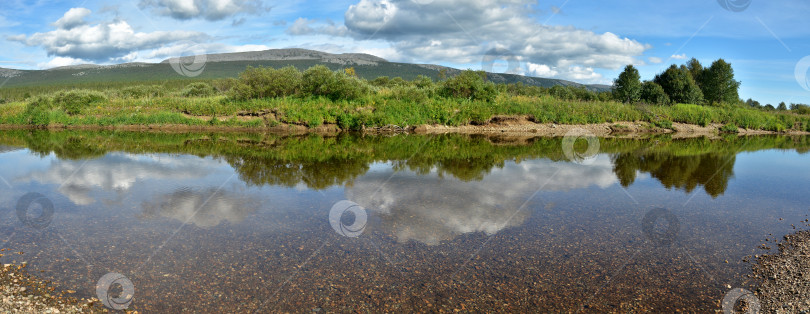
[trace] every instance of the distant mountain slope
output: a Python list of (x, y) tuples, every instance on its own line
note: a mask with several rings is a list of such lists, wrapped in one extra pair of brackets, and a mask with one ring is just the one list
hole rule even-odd
[[(197, 79), (209, 79), (235, 77), (249, 66), (281, 67), (286, 66), (294, 66), (302, 70), (315, 65), (324, 65), (334, 70), (350, 67), (354, 67), (358, 76), (368, 79), (373, 79), (380, 76), (399, 77), (410, 80), (422, 74), (437, 80), (443, 68), (450, 77), (461, 70), (441, 66), (390, 62), (382, 58), (366, 54), (335, 54), (303, 49), (276, 49), (263, 51), (205, 55), (205, 69)], [(83, 65), (55, 68), (47, 70), (17, 70), (0, 68), (0, 78), (7, 83), (3, 87), (47, 85), (79, 85), (98, 82), (118, 82), (157, 81), (187, 78), (176, 73), (171, 66), (168, 59), (158, 64), (142, 63), (129, 63), (105, 66), (95, 65)], [(572, 86), (583, 86), (594, 91), (603, 91), (611, 87), (603, 85), (584, 85), (569, 81), (508, 74), (488, 73), (489, 79), (497, 83), (516, 83), (521, 82), (527, 85), (550, 87), (555, 85)], [(189, 61), (195, 57), (183, 57), (184, 61)]]

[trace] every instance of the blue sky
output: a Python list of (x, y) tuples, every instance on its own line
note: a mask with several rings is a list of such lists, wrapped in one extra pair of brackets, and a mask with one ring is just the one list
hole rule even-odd
[[(672, 63), (680, 64), (693, 57), (707, 66), (716, 58), (724, 58), (734, 66), (738, 80), (742, 81), (741, 96), (776, 105), (780, 101), (810, 104), (810, 90), (807, 86), (806, 71), (799, 61), (810, 54), (810, 2), (797, 0), (696, 0), (669, 2), (648, 1), (522, 0), (352, 0), (318, 1), (216, 0), (128, 0), (120, 1), (76, 0), (72, 1), (4, 0), (0, 5), (0, 41), (5, 49), (0, 50), (0, 68), (36, 69), (83, 63), (107, 64), (138, 61), (157, 62), (170, 57), (202, 51), (213, 53), (297, 47), (333, 52), (366, 52), (394, 61), (440, 64), (462, 68), (481, 69), (486, 53), (495, 49), (512, 57), (500, 57), (494, 71), (509, 71), (529, 75), (566, 79), (584, 83), (610, 83), (625, 64), (632, 63), (638, 67), (644, 79), (649, 79)], [(505, 59), (520, 61), (507, 67)]]

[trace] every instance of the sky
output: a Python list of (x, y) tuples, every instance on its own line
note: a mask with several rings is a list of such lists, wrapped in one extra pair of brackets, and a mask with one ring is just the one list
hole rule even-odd
[(42, 69), (75, 64), (112, 64), (128, 62), (159, 62), (167, 58), (198, 53), (219, 53), (284, 48), (304, 48), (336, 53), (368, 53), (396, 62), (437, 64), (465, 69), (480, 69), (567, 80), (588, 84), (610, 84), (626, 64), (634, 64), (646, 81), (673, 64), (682, 64), (694, 57), (706, 66), (721, 57), (734, 66), (737, 81), (741, 81), (740, 97), (756, 99), (763, 104), (810, 103), (810, 84), (807, 79), (810, 57), (810, 0), (684, 0), (680, 1), (604, 0), (328, 0), (297, 1), (253, 0), (1, 0), (0, 12), (0, 68)]

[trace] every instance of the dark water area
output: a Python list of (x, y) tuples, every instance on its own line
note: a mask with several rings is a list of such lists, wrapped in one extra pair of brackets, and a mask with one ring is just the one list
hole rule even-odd
[(2, 131), (0, 143), (0, 247), (8, 249), (0, 263), (27, 262), (30, 271), (79, 297), (96, 297), (100, 279), (109, 273), (120, 274), (117, 291), (131, 283), (133, 297), (117, 296), (125, 307), (143, 312), (291, 312), (530, 311), (534, 312), (685, 311), (709, 312), (721, 309), (721, 301), (732, 288), (755, 289), (747, 256), (764, 253), (762, 241), (792, 233), (810, 213), (810, 137), (760, 137), (601, 139), (525, 138), (454, 135), (416, 136), (285, 136), (262, 134)]

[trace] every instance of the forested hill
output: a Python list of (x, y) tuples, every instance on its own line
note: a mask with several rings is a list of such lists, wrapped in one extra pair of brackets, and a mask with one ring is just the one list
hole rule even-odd
[[(371, 80), (380, 76), (399, 77), (411, 81), (421, 74), (437, 81), (442, 75), (451, 76), (458, 74), (461, 70), (436, 65), (414, 64), (390, 62), (384, 59), (366, 54), (331, 54), (317, 51), (301, 49), (276, 49), (264, 51), (205, 55), (205, 68), (195, 79), (213, 79), (229, 77), (235, 77), (249, 66), (257, 67), (261, 66), (278, 68), (291, 65), (303, 70), (316, 65), (324, 65), (333, 70), (353, 67), (359, 77)], [(5, 81), (4, 87), (47, 85), (80, 85), (97, 82), (151, 81), (173, 79), (188, 79), (175, 72), (168, 60), (158, 64), (144, 63), (130, 63), (103, 66), (95, 65), (82, 65), (42, 70), (17, 70), (0, 68), (0, 82)], [(556, 85), (571, 86), (585, 86), (588, 90), (599, 91), (609, 90), (611, 86), (601, 85), (584, 85), (569, 81), (508, 74), (488, 73), (488, 79), (496, 83), (516, 83), (521, 82), (526, 85), (548, 87)]]

